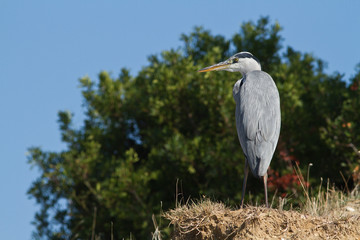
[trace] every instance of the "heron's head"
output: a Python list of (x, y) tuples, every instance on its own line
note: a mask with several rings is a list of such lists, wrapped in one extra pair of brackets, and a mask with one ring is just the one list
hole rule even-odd
[(202, 69), (197, 72), (203, 72), (216, 71), (223, 70), (233, 72), (240, 72), (244, 75), (249, 72), (256, 70), (261, 70), (261, 66), (259, 60), (250, 53), (248, 52), (241, 52), (234, 55), (228, 59), (222, 62), (213, 65)]

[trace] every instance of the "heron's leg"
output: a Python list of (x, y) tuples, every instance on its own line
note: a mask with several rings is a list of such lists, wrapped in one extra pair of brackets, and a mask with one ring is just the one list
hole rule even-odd
[(263, 177), (264, 186), (265, 196), (265, 201), (267, 209), (269, 207), (268, 202), (267, 187), (267, 181), (268, 175), (266, 172), (265, 175)]
[(248, 178), (249, 168), (248, 163), (246, 158), (245, 162), (244, 177), (242, 191), (241, 205), (241, 209), (243, 206), (244, 200), (246, 188), (247, 178)]

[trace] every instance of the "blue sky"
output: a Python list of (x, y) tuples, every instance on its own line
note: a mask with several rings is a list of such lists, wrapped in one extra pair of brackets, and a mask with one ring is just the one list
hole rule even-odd
[(31, 183), (38, 175), (36, 169), (31, 170), (27, 163), (26, 152), (30, 146), (41, 146), (44, 150), (57, 151), (65, 149), (65, 145), (61, 143), (56, 113), (60, 110), (68, 110), (75, 113), (75, 126), (81, 126), (83, 117), (82, 101), (78, 81), (80, 77), (87, 75), (94, 79), (101, 70), (108, 70), (115, 78), (122, 67), (129, 68), (134, 76), (146, 63), (149, 55), (181, 46), (180, 34), (192, 32), (194, 26), (203, 26), (216, 34), (220, 34), (229, 38), (238, 31), (241, 23), (250, 20), (255, 21), (261, 16), (270, 16), (271, 21), (278, 21), (283, 28), (284, 46), (291, 46), (297, 50), (311, 53), (329, 63), (326, 72), (331, 73), (335, 71), (345, 74), (345, 80), (353, 75), (356, 64), (360, 63), (360, 13), (360, 1), (327, 1), (323, 0), (283, 1), (258, 0), (254, 1), (167, 1), (163, 0), (147, 1), (68, 1), (40, 1), (0, 0), (0, 137), (0, 227), (1, 239), (31, 239), (31, 231), (35, 228), (30, 224), (37, 208), (34, 199), (28, 199), (26, 193)]

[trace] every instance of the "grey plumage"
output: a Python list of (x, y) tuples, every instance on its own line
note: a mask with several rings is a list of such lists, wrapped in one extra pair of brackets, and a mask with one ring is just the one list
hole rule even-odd
[(269, 166), (276, 147), (280, 131), (280, 98), (275, 84), (270, 75), (264, 72), (256, 70), (249, 73), (242, 79), (238, 80), (234, 85), (233, 96), (236, 103), (236, 107), (235, 114), (237, 131), (240, 143), (251, 170), (254, 176), (259, 177), (264, 176)]
[(243, 185), (241, 205), (243, 205), (249, 166), (254, 176), (263, 178), (265, 191), (265, 198), (266, 206), (268, 206), (267, 193), (267, 172), (279, 138), (281, 121), (279, 93), (275, 84), (270, 75), (262, 71), (259, 60), (250, 53), (246, 52), (242, 52), (236, 54), (225, 61), (200, 70), (200, 72), (223, 70), (234, 72), (241, 72), (244, 77), (235, 83), (233, 90), (233, 96), (236, 103), (235, 114), (238, 137), (246, 159), (245, 164), (245, 173)]

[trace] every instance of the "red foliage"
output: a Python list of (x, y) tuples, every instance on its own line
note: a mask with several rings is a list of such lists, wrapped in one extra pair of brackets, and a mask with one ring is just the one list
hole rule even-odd
[(281, 158), (285, 161), (294, 161), (298, 162), (298, 161), (294, 155), (290, 155), (288, 151), (285, 149), (282, 150), (281, 149), (279, 154)]
[[(286, 192), (293, 191), (299, 188), (301, 185), (299, 178), (295, 172), (286, 174), (282, 176), (280, 176), (279, 172), (270, 170), (269, 173), (268, 182), (268, 186), (269, 188), (278, 189), (279, 192)], [(303, 181), (305, 182), (305, 186), (308, 187), (310, 183)]]
[(359, 89), (359, 85), (358, 82), (354, 82), (350, 87), (350, 90), (355, 91), (357, 91)]
[[(299, 177), (295, 171), (280, 176), (279, 172), (269, 169), (268, 184), (269, 188), (277, 189), (281, 194), (282, 197), (285, 197), (286, 194), (290, 192), (295, 192), (301, 185)], [(295, 156), (294, 152), (294, 148), (288, 145), (280, 139), (278, 144), (279, 156), (283, 161), (287, 163), (289, 169), (293, 169), (294, 164), (299, 165), (300, 163), (299, 159)], [(307, 188), (310, 184), (303, 179), (302, 179), (301, 180)]]
[(360, 184), (360, 165), (357, 165), (353, 170), (352, 177), (354, 181), (354, 183), (359, 184)]
[(294, 149), (295, 148), (290, 147), (290, 150), (289, 147), (285, 144), (287, 143), (283, 142), (280, 138), (278, 145), (279, 153), (280, 158), (284, 160), (286, 163), (287, 161), (290, 167), (292, 165), (291, 162), (297, 162), (295, 163), (299, 164), (299, 160), (293, 155)]

